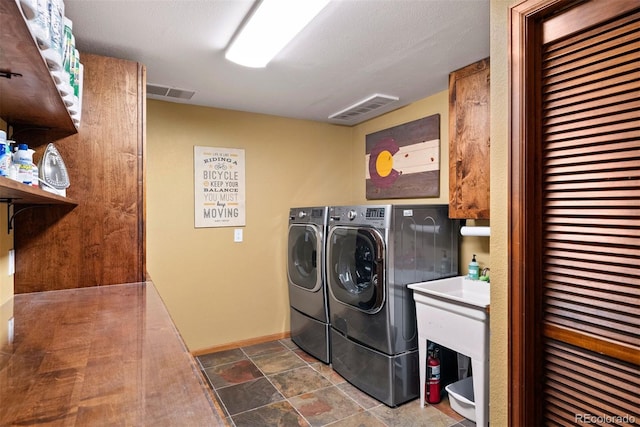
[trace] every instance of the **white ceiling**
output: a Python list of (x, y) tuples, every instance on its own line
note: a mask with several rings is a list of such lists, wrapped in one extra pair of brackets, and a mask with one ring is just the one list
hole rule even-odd
[(224, 60), (224, 51), (235, 32), (254, 5), (256, 0), (65, 0), (65, 13), (73, 22), (73, 31), (79, 51), (138, 61), (147, 66), (147, 83), (196, 91), (191, 100), (176, 102), (326, 122), (329, 116), (377, 93), (398, 97), (399, 101), (377, 111), (381, 114), (447, 89), (449, 72), (489, 56), (489, 0), (334, 0), (282, 51), (263, 69), (246, 68)]

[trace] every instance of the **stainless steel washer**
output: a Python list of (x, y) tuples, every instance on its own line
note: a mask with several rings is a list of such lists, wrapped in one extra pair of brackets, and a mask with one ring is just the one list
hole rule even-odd
[(324, 254), (328, 207), (305, 207), (290, 209), (288, 233), (288, 253), (287, 270), (290, 305), (291, 339), (302, 349), (325, 363), (330, 363), (331, 359), (328, 306), (325, 282)]
[(389, 406), (396, 406), (419, 396), (419, 382), (417, 328), (413, 295), (406, 285), (458, 275), (458, 256), (459, 222), (448, 218), (448, 205), (366, 205), (330, 207), (327, 240), (326, 264), (329, 301), (333, 368), (352, 384)]

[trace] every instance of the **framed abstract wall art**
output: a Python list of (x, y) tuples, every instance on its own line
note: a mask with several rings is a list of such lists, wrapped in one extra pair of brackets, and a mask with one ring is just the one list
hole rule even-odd
[(380, 199), (411, 198), (439, 197), (440, 189), (440, 114), (430, 116), (366, 135), (365, 153), (366, 171), (366, 196), (367, 200)]

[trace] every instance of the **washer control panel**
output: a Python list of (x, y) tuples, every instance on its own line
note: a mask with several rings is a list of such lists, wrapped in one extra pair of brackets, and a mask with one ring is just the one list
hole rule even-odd
[(330, 208), (329, 214), (330, 224), (364, 225), (379, 228), (384, 228), (388, 226), (390, 219), (391, 206), (385, 206), (375, 205), (369, 206), (363, 205), (361, 206), (335, 206)]

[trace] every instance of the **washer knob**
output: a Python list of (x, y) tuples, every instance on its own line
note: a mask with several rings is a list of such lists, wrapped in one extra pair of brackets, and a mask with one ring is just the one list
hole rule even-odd
[(353, 220), (357, 217), (357, 213), (356, 210), (350, 210), (347, 215), (347, 216), (349, 220)]
[(301, 218), (301, 219), (306, 217), (307, 215), (308, 214), (304, 211), (300, 211), (298, 214), (298, 217)]

